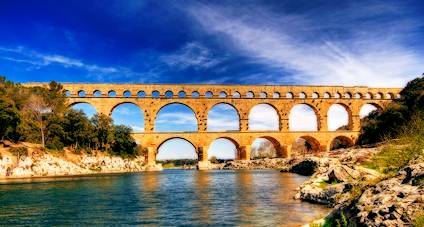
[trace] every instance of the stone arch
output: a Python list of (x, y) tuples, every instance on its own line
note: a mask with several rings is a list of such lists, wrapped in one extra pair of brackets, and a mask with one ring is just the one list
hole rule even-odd
[(293, 99), (294, 97), (294, 96), (292, 92), (287, 92), (286, 94), (286, 98), (289, 99)]
[[(254, 158), (255, 156), (259, 156), (259, 158), (261, 158), (259, 153), (257, 152), (261, 152), (257, 148), (255, 151), (254, 144), (254, 143), (258, 141), (260, 142), (261, 140), (266, 143), (265, 141), (271, 142), (269, 143), (272, 144), (272, 148), (270, 149), (268, 149), (266, 156), (268, 156), (268, 158), (280, 157), (284, 156), (283, 155), (281, 151), (281, 145), (279, 141), (273, 137), (271, 136), (262, 136), (254, 138), (253, 139), (251, 142), (251, 148), (252, 146), (251, 153), (251, 158)], [(274, 154), (270, 154), (271, 151)]]
[(346, 136), (340, 135), (342, 136), (337, 136), (335, 137), (331, 140), (329, 146), (328, 144), (329, 150), (333, 150), (336, 149), (352, 147), (354, 145), (354, 141), (350, 138)]
[(380, 92), (379, 92), (375, 94), (374, 99), (382, 99), (383, 98), (383, 94)]
[(307, 97), (307, 96), (305, 92), (300, 92), (298, 95), (299, 98), (302, 99), (308, 98)]
[(158, 90), (154, 90), (153, 92), (152, 90), (151, 97), (154, 98), (160, 98), (160, 92)]
[(362, 98), (362, 94), (358, 92), (354, 94), (354, 98), (357, 99), (361, 99)]
[(94, 90), (92, 95), (94, 96), (92, 97), (101, 97), (102, 95), (101, 91), (99, 90)]
[(123, 95), (126, 99), (127, 98), (131, 97), (131, 92), (129, 90), (125, 90), (123, 93)]
[(205, 92), (205, 97), (208, 98), (212, 98), (213, 96), (213, 92), (212, 91), (209, 91)]
[[(318, 140), (311, 136), (307, 135), (304, 135), (299, 137), (293, 141), (293, 148), (298, 149), (296, 146), (296, 143), (299, 143), (299, 141), (305, 141), (306, 152), (317, 152), (321, 151), (321, 145)], [(310, 145), (307, 145), (308, 144)]]
[(311, 98), (315, 99), (319, 98), (319, 94), (317, 92), (313, 92), (311, 96)]
[(178, 93), (178, 97), (181, 98), (186, 98), (186, 92), (184, 91), (179, 91)]
[(145, 91), (140, 90), (140, 91), (137, 92), (137, 97), (140, 98), (144, 98), (146, 95)]
[(280, 93), (278, 92), (274, 92), (273, 94), (273, 98), (280, 98)]
[(377, 112), (382, 112), (383, 110), (383, 108), (379, 105), (375, 103), (371, 102), (366, 102), (368, 103), (365, 103), (360, 107), (359, 112), (360, 118), (363, 118), (367, 116), (374, 110), (379, 111)]
[[(172, 103), (167, 103), (159, 108), (157, 112), (156, 112), (154, 116), (155, 116), (153, 120), (154, 124), (155, 131), (157, 131), (157, 121), (160, 114), (163, 109), (172, 105), (181, 105), (187, 108), (193, 115), (194, 119), (196, 123), (196, 130), (194, 131), (199, 131), (199, 120), (194, 109), (187, 104), (182, 102), (170, 102)], [(159, 131), (170, 132), (174, 132), (176, 131), (161, 130)], [(185, 131), (183, 130), (176, 130), (179, 131)]]
[(351, 99), (352, 98), (352, 94), (349, 92), (345, 92), (344, 94), (344, 98), (347, 99)]
[(316, 124), (316, 126), (314, 130), (312, 130), (313, 131), (319, 131), (320, 129), (320, 115), (317, 109), (313, 106), (307, 103), (300, 103), (294, 105), (290, 108), (289, 115), (289, 131), (311, 131), (311, 130), (306, 130), (306, 128), (297, 126), (298, 125), (294, 125), (293, 119), (294, 117), (296, 121), (298, 116), (294, 115), (293, 111), (307, 111), (312, 110), (314, 117), (313, 117), (309, 115), (310, 114), (303, 116), (308, 118), (307, 120), (315, 121), (315, 123), (311, 122), (312, 124)]
[(79, 90), (77, 94), (78, 94), (78, 97), (86, 97), (86, 93), (85, 90)]
[(267, 93), (262, 91), (261, 93), (260, 91), (259, 97), (262, 98), (267, 98)]
[[(98, 110), (95, 105), (89, 102), (74, 102), (69, 104), (69, 107), (76, 110), (80, 110), (84, 112), (88, 118), (89, 118), (98, 113)], [(77, 108), (78, 105), (83, 105), (79, 108)], [(85, 109), (84, 107), (85, 105)], [(87, 108), (88, 106), (88, 110)]]
[(186, 143), (191, 145), (194, 151), (195, 157), (195, 159), (198, 159), (199, 155), (196, 148), (196, 145), (188, 139), (183, 137), (178, 136), (174, 137), (170, 137), (163, 140), (159, 143), (158, 144), (156, 151), (156, 158), (157, 160), (160, 152), (160, 149), (168, 142), (172, 141), (173, 140), (181, 140), (186, 142)]
[(199, 98), (200, 97), (200, 93), (196, 91), (193, 91), (191, 95), (192, 98)]
[(71, 92), (72, 91), (68, 90), (63, 91), (65, 92), (65, 96), (67, 97), (71, 97)]
[(246, 94), (246, 98), (254, 98), (255, 96), (253, 91), (248, 91)]
[(373, 99), (373, 97), (372, 93), (368, 92), (367, 92), (364, 97), (366, 98), (364, 99)]
[(394, 98), (394, 94), (390, 92), (389, 92), (385, 94), (385, 99), (393, 99)]
[[(345, 112), (347, 116), (347, 120), (346, 125), (339, 125), (340, 127), (345, 126), (347, 126), (340, 130), (351, 130), (352, 122), (352, 112), (350, 108), (346, 104), (342, 103), (335, 103), (331, 105), (330, 106), (327, 111), (327, 118), (328, 130), (331, 131), (336, 131), (339, 129), (330, 129), (334, 122), (333, 123), (334, 118), (331, 117), (339, 117), (338, 114), (345, 114), (343, 113), (338, 113), (336, 112), (336, 116), (329, 116), (334, 114), (329, 112), (331, 111), (338, 111), (337, 109), (333, 110), (332, 108), (342, 107)], [(335, 119), (336, 121), (336, 122), (341, 119)]]
[(323, 98), (327, 99), (331, 98), (331, 94), (329, 92), (325, 92), (323, 95)]
[(115, 124), (120, 125), (124, 125), (131, 128), (133, 132), (139, 133), (140, 132), (144, 132), (145, 124), (145, 113), (143, 109), (138, 105), (132, 102), (121, 102), (121, 103), (114, 105), (111, 110), (109, 114), (109, 115), (113, 120)]
[(237, 91), (236, 90), (233, 94), (233, 98), (241, 98), (241, 94)]
[(239, 110), (236, 107), (236, 106), (230, 103), (226, 102), (220, 102), (213, 105), (213, 106), (208, 109), (207, 114), (207, 131), (217, 131), (215, 130), (210, 130), (210, 125), (211, 127), (210, 121), (209, 123), (211, 111), (213, 111), (213, 109), (220, 105), (224, 105), (232, 108), (230, 109), (233, 110), (234, 110), (236, 114), (237, 118), (237, 129), (232, 129), (230, 130), (235, 130), (240, 131), (241, 126), (240, 123), (240, 118), (241, 118)]
[(117, 95), (115, 90), (111, 90), (109, 91), (108, 92), (108, 97), (116, 97), (116, 95)]
[(173, 94), (174, 95), (172, 91), (168, 90), (169, 91), (166, 91), (164, 95), (165, 95), (165, 98), (173, 98)]
[[(213, 156), (217, 156), (217, 153), (223, 152), (223, 148), (215, 148), (216, 144), (216, 142), (225, 140), (232, 144), (234, 147), (234, 159), (240, 159), (240, 146), (238, 142), (234, 139), (230, 137), (222, 136), (224, 137), (219, 137), (214, 139), (209, 143), (208, 158), (209, 159)], [(221, 157), (216, 157), (219, 158)], [(229, 159), (231, 159), (230, 157)]]
[(341, 94), (338, 92), (337, 91), (334, 95), (335, 100), (336, 99), (340, 99), (341, 98)]
[[(276, 131), (280, 130), (280, 115), (278, 109), (273, 105), (269, 103), (263, 102), (264, 103), (259, 103), (251, 107), (248, 114), (249, 128), (248, 130), (252, 130), (252, 125), (258, 124), (258, 125), (262, 124), (262, 126), (256, 126), (254, 130), (263, 131)], [(266, 120), (270, 120), (270, 119), (275, 121), (277, 122), (271, 122), (272, 124), (276, 123), (276, 127), (269, 125), (265, 125), (268, 123), (263, 120), (265, 119), (260, 119), (256, 117), (252, 117), (252, 111), (256, 108), (265, 108), (265, 106), (266, 106), (270, 107), (273, 111), (273, 113), (268, 113), (270, 114), (267, 118)], [(272, 119), (272, 118), (276, 116), (276, 119)]]
[(227, 93), (225, 91), (221, 91), (219, 94), (219, 98), (226, 98), (227, 97)]

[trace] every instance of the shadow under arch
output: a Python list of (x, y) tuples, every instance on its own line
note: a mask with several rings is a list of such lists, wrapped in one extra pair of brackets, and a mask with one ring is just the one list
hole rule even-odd
[[(303, 140), (305, 141), (304, 147), (305, 145), (306, 152), (310, 153), (314, 153), (322, 151), (321, 150), (321, 145), (318, 140), (313, 137), (308, 135), (304, 135), (297, 138), (293, 143), (293, 144), (296, 144), (300, 138), (300, 140)], [(294, 145), (292, 146), (295, 147)]]
[(354, 141), (350, 138), (346, 136), (340, 135), (341, 136), (337, 136), (332, 139), (329, 145), (329, 150), (333, 150), (337, 149), (346, 148), (354, 146)]

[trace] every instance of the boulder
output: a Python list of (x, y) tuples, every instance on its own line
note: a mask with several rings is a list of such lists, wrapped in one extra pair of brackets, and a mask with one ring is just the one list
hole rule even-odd
[(290, 172), (295, 173), (306, 176), (310, 176), (315, 173), (316, 170), (318, 166), (318, 164), (316, 161), (307, 159), (308, 160), (304, 160), (296, 164), (291, 167)]

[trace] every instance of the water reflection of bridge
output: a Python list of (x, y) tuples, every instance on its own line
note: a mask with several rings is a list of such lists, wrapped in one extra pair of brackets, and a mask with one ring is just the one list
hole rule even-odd
[[(383, 109), (394, 99), (399, 98), (400, 88), (378, 88), (331, 86), (292, 86), (238, 85), (204, 85), (138, 84), (68, 84), (63, 84), (69, 98), (69, 105), (81, 103), (88, 103), (95, 107), (97, 112), (108, 115), (119, 105), (125, 103), (131, 103), (143, 109), (144, 125), (144, 132), (132, 134), (142, 145), (148, 149), (148, 162), (153, 164), (159, 148), (163, 143), (173, 138), (180, 138), (188, 141), (196, 149), (200, 161), (207, 161), (208, 146), (216, 139), (225, 138), (233, 142), (237, 149), (237, 158), (242, 159), (250, 159), (250, 146), (255, 138), (265, 138), (272, 142), (279, 156), (290, 156), (292, 145), (296, 139), (303, 138), (317, 151), (329, 150), (332, 141), (336, 138), (342, 138), (352, 144), (357, 140), (360, 128), (360, 118), (359, 114), (362, 106), (366, 104), (374, 105), (378, 109)], [(155, 121), (160, 110), (166, 106), (175, 103), (184, 105), (192, 110), (197, 121), (198, 132), (167, 133), (155, 132)], [(225, 103), (229, 105), (235, 109), (239, 118), (239, 131), (211, 132), (207, 130), (208, 113), (214, 106)], [(271, 106), (278, 115), (278, 131), (249, 131), (249, 111), (258, 104), (265, 104)], [(299, 132), (289, 131), (289, 114), (292, 108), (300, 104), (304, 104), (311, 108), (315, 114), (317, 123), (317, 131)], [(334, 104), (338, 104), (344, 107), (348, 115), (348, 124), (345, 131), (328, 131), (328, 110)], [(31, 83), (24, 86), (46, 86), (47, 84)]]

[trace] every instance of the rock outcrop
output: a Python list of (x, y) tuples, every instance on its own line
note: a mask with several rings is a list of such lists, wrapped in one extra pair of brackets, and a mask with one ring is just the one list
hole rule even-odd
[(401, 226), (410, 225), (412, 220), (420, 213), (424, 211), (424, 187), (423, 183), (424, 173), (424, 163), (420, 163), (406, 167), (399, 172), (397, 176), (380, 182), (374, 186), (366, 189), (359, 199), (355, 206), (358, 211), (357, 217), (359, 223), (368, 226)]
[(225, 165), (217, 166), (218, 168), (223, 169), (237, 170), (240, 169), (280, 169), (287, 168), (287, 165), (289, 161), (288, 159), (279, 158), (271, 159), (265, 158), (267, 159), (247, 160), (238, 160), (226, 162)]

